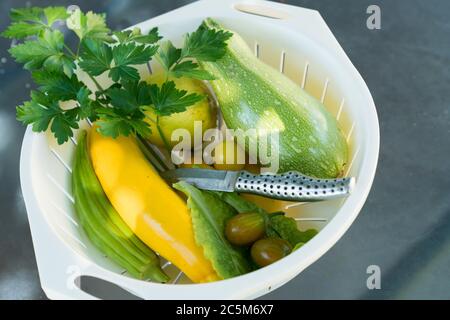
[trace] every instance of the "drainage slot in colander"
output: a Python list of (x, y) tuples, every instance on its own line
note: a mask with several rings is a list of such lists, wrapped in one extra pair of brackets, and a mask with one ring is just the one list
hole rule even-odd
[(244, 3), (238, 3), (233, 5), (233, 8), (243, 13), (249, 14), (275, 19), (286, 19), (290, 16), (285, 12), (271, 8), (265, 6), (247, 3), (243, 2)]

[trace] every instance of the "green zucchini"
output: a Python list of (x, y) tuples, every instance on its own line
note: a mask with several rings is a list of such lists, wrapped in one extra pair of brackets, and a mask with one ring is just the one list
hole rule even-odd
[[(210, 82), (216, 95), (226, 124), (228, 128), (245, 130), (252, 129), (271, 131), (278, 130), (279, 134), (279, 143), (270, 149), (279, 151), (279, 172), (296, 170), (308, 175), (320, 178), (332, 178), (341, 174), (347, 160), (347, 144), (335, 118), (328, 112), (322, 103), (302, 89), (286, 76), (257, 59), (245, 42), (238, 34), (234, 32), (228, 43), (225, 55), (217, 61), (199, 62), (202, 68), (217, 79)], [(206, 19), (203, 23), (203, 27), (213, 29), (225, 29), (212, 19)], [(248, 152), (254, 152), (254, 148), (249, 148), (249, 143), (257, 143), (257, 137), (250, 137), (245, 147)], [(256, 159), (256, 154), (249, 154)]]

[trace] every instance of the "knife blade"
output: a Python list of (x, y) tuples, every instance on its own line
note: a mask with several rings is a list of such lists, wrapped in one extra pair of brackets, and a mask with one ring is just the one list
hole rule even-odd
[(281, 200), (290, 201), (299, 201), (306, 202), (327, 200), (349, 195), (353, 190), (355, 183), (355, 178), (351, 177), (334, 179), (319, 179), (312, 177), (306, 176), (296, 171), (292, 171), (281, 174), (263, 174), (259, 175), (244, 171), (232, 171), (192, 168), (181, 168), (173, 170), (165, 171), (160, 174), (168, 182), (185, 181), (195, 186), (200, 189), (218, 191), (248, 193)]
[(217, 191), (232, 192), (235, 190), (235, 185), (240, 171), (228, 171), (207, 169), (189, 168), (180, 168), (178, 169), (166, 171), (161, 173), (161, 176), (166, 180), (173, 182), (180, 180), (185, 181), (200, 189)]

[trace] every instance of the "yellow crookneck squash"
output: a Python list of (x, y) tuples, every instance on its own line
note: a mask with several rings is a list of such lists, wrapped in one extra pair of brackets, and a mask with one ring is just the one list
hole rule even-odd
[(186, 203), (158, 174), (142, 153), (133, 137), (119, 137), (115, 139), (102, 136), (93, 129), (89, 135), (89, 147), (92, 163), (97, 176), (103, 188), (111, 203), (126, 223), (141, 240), (163, 257), (174, 264), (194, 282), (199, 283), (220, 280), (210, 263), (204, 256), (202, 248), (195, 243), (193, 227), (188, 207)]

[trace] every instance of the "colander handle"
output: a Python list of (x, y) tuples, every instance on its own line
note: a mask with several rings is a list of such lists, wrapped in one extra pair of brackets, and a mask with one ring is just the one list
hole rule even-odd
[(309, 202), (325, 200), (346, 196), (351, 193), (355, 182), (353, 177), (334, 179), (318, 179), (306, 176), (294, 171), (287, 172), (282, 174), (258, 175), (253, 174), (246, 171), (241, 171), (237, 179), (235, 186), (235, 191), (243, 193), (248, 193), (286, 201), (294, 201)]

